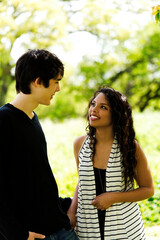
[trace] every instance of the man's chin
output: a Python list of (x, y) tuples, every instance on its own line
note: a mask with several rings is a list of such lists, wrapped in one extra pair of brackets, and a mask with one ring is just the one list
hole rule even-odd
[(51, 104), (51, 101), (47, 102), (43, 103), (45, 102), (39, 104), (43, 105), (48, 106)]

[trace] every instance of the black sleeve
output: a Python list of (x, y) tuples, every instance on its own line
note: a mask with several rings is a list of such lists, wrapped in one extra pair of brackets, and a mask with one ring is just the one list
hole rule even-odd
[(21, 223), (17, 221), (17, 220), (11, 210), (11, 208), (8, 199), (8, 194), (10, 190), (9, 187), (9, 181), (12, 181), (11, 180), (7, 174), (7, 168), (9, 167), (7, 163), (9, 158), (12, 157), (12, 152), (10, 151), (11, 147), (11, 133), (8, 118), (7, 119), (5, 115), (4, 117), (0, 111), (0, 240), (27, 240), (29, 235), (29, 233)]
[(67, 197), (68, 198), (63, 198), (59, 197), (59, 198), (61, 205), (62, 208), (65, 213), (67, 213), (68, 210), (70, 206), (71, 202), (71, 198)]

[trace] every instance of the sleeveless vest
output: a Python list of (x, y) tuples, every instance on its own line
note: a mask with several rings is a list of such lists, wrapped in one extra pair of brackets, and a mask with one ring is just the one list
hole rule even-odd
[[(78, 199), (77, 218), (77, 222), (76, 231), (78, 236), (80, 240), (84, 239), (99, 240), (101, 239), (100, 232), (98, 216), (98, 211), (91, 203), (96, 196), (96, 192), (95, 179), (93, 165), (91, 158), (91, 150), (89, 146), (89, 136), (87, 136), (81, 148), (79, 155), (79, 180)], [(113, 204), (110, 208), (106, 210), (105, 216), (104, 233), (104, 240), (145, 240), (144, 228), (142, 219), (138, 204), (134, 202), (122, 202)], [(124, 182), (123, 171), (122, 156), (116, 139), (114, 139), (106, 171), (106, 192), (123, 192), (125, 186)], [(131, 184), (127, 187), (127, 191), (133, 190), (133, 186)]]

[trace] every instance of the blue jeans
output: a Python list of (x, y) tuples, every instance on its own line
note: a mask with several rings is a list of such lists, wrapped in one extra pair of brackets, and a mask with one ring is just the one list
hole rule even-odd
[(75, 229), (71, 229), (68, 231), (63, 228), (64, 229), (62, 229), (56, 233), (53, 233), (55, 234), (49, 236), (44, 239), (45, 240), (79, 240), (79, 239), (76, 234), (74, 230)]

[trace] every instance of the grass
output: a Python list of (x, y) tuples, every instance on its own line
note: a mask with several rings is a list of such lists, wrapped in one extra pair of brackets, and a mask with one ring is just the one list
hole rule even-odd
[[(75, 138), (81, 135), (85, 134), (86, 121), (83, 119), (72, 119), (66, 120), (62, 123), (55, 123), (48, 119), (44, 119), (46, 120), (41, 121), (42, 126), (45, 133), (48, 146), (48, 152), (49, 160), (57, 182), (59, 189), (60, 196), (64, 197), (67, 196), (73, 196), (74, 192), (78, 179), (75, 160), (74, 161), (73, 148), (73, 142)], [(154, 226), (160, 225), (159, 218), (160, 220), (160, 198), (159, 200), (160, 192), (160, 181), (159, 177), (160, 167), (159, 161), (160, 149), (160, 143), (159, 139), (160, 133), (160, 112), (146, 112), (142, 114), (140, 113), (134, 113), (134, 124), (137, 135), (138, 140), (147, 157), (150, 166), (154, 181), (155, 187), (155, 194), (152, 198), (139, 202), (140, 208), (144, 222), (145, 227), (147, 227), (147, 233), (148, 239), (156, 240), (159, 234), (157, 232), (159, 228)], [(149, 226), (153, 226), (153, 228), (148, 228)], [(153, 231), (154, 227), (156, 229), (155, 232)]]
[(147, 227), (145, 228), (146, 238), (147, 236), (146, 240), (159, 240), (160, 238), (160, 227), (158, 224), (157, 226)]

